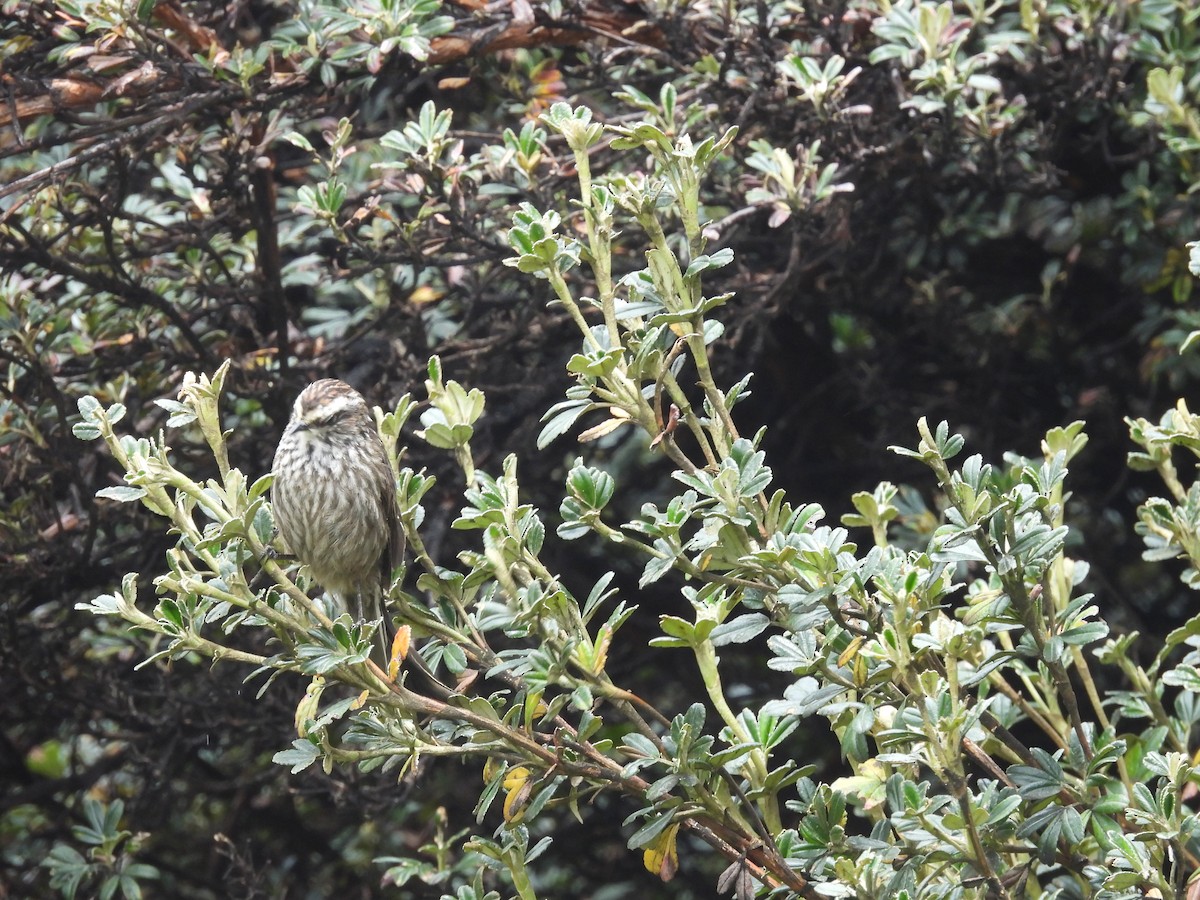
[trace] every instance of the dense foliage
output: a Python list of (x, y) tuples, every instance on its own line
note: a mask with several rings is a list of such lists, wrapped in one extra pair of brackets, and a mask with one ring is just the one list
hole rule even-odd
[[(859, 897), (1184, 896), (1197, 864), (1195, 747), (1200, 484), (1184, 461), (1200, 449), (1200, 422), (1178, 398), (1194, 382), (1196, 314), (1186, 244), (1196, 236), (1200, 16), (1186, 1), (701, 3), (163, 2), (0, 0), (0, 360), (0, 566), (4, 700), (0, 881), (21, 895), (310, 896), (400, 896), (700, 896), (766, 893)], [(370, 628), (307, 596), (305, 574), (275, 556), (265, 473), (292, 395), (313, 376), (342, 376), (367, 392), (395, 462), (411, 553), (391, 592), (401, 638), (387, 673), (366, 662)]]

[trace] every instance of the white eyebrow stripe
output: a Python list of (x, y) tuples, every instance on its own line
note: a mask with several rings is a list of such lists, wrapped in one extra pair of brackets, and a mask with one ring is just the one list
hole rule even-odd
[(318, 415), (322, 418), (332, 418), (349, 409), (358, 407), (361, 403), (355, 396), (343, 394), (308, 410), (309, 415)]

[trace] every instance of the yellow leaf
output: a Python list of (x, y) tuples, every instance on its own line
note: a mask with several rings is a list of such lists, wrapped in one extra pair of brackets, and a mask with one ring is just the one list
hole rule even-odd
[(444, 294), (444, 292), (427, 285), (421, 285), (414, 288), (409, 295), (409, 301), (415, 305), (423, 305), (440, 299)]
[(844, 651), (838, 656), (838, 665), (843, 666), (856, 656), (864, 641), (861, 636), (857, 636), (849, 643)]
[(398, 677), (400, 667), (407, 655), (411, 642), (411, 625), (402, 625), (397, 630), (392, 640), (391, 648), (388, 666), (388, 678), (395, 683)]
[(507, 792), (503, 806), (503, 813), (506, 823), (515, 824), (519, 822), (528, 803), (532, 790), (532, 784), (529, 779), (530, 770), (522, 766), (511, 768), (505, 775), (502, 785)]
[(295, 713), (295, 725), (298, 736), (303, 738), (308, 736), (308, 722), (316, 716), (321, 695), (324, 689), (325, 683), (324, 677), (318, 675), (313, 678), (303, 697), (298, 704)]
[(614, 431), (618, 428), (628, 423), (628, 418), (623, 418), (614, 417), (605, 420), (599, 424), (582, 432), (578, 438), (578, 442), (588, 442), (604, 436)]
[(606, 664), (608, 652), (611, 645), (613, 634), (611, 627), (606, 625), (601, 628), (595, 648), (596, 651), (592, 665), (592, 670), (594, 674), (599, 675), (603, 673)]
[(522, 766), (518, 766), (508, 770), (503, 780), (502, 785), (506, 790), (511, 790), (524, 784), (528, 779), (531, 771), (526, 767)]
[(662, 881), (667, 882), (673, 879), (678, 870), (677, 835), (679, 828), (678, 823), (673, 823), (657, 836), (653, 842), (645, 848), (643, 855), (643, 864), (648, 871), (658, 876)]
[(490, 757), (485, 760), (483, 772), (483, 779), (485, 783), (490, 783), (497, 773), (497, 768), (503, 764), (500, 760)]

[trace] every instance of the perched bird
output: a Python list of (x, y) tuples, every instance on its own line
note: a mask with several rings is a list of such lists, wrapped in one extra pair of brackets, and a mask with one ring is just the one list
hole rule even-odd
[[(378, 618), (383, 613), (382, 594), (390, 582), (392, 570), (402, 560), (404, 541), (392, 470), (372, 416), (362, 395), (341, 380), (324, 378), (309, 385), (299, 395), (274, 457), (271, 494), (275, 521), (285, 542), (316, 580), (358, 620)], [(381, 663), (387, 660), (387, 617), (377, 633), (382, 654)]]

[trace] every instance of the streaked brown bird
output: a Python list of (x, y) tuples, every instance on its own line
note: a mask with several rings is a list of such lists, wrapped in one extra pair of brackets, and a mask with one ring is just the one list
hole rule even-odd
[[(381, 595), (390, 582), (392, 570), (402, 559), (405, 544), (397, 502), (393, 473), (372, 416), (362, 395), (343, 381), (324, 378), (309, 385), (299, 395), (274, 457), (271, 494), (275, 521), (285, 542), (321, 586), (331, 593), (350, 614), (359, 619), (375, 619), (384, 613)], [(387, 637), (390, 627), (387, 618), (377, 633), (384, 663), (387, 657)]]

